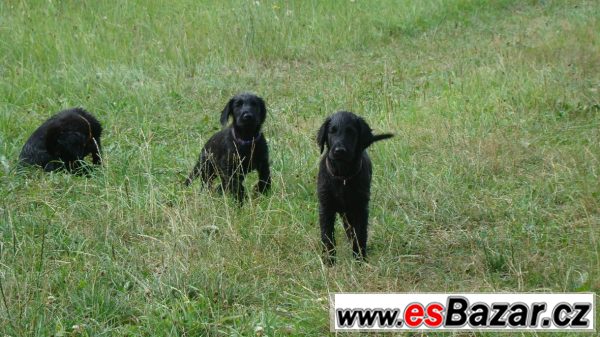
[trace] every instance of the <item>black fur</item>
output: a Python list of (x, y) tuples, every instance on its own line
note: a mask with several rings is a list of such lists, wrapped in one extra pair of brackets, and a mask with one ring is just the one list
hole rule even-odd
[[(224, 128), (209, 139), (202, 150), (198, 161), (186, 180), (185, 184), (190, 185), (196, 177), (201, 176), (204, 185), (209, 185), (219, 175), (223, 190), (233, 193), (241, 204), (245, 196), (243, 182), (246, 174), (254, 170), (258, 170), (259, 180), (255, 188), (259, 193), (265, 193), (270, 189), (271, 183), (267, 142), (260, 130), (266, 118), (266, 108), (263, 99), (250, 93), (242, 93), (231, 98), (221, 113), (220, 122)], [(225, 128), (230, 118), (232, 118), (233, 123)]]
[(19, 164), (38, 166), (47, 171), (53, 171), (65, 169), (70, 172), (77, 173), (82, 166), (82, 161), (88, 154), (92, 155), (93, 164), (101, 164), (101, 144), (100, 140), (102, 129), (100, 122), (88, 112), (80, 108), (74, 108), (59, 112), (44, 122), (28, 139), (19, 156)]
[(319, 217), (322, 242), (327, 265), (335, 264), (335, 249), (334, 226), (336, 213), (340, 213), (347, 236), (352, 243), (353, 255), (358, 259), (366, 259), (368, 216), (368, 205), (370, 197), (370, 188), (372, 173), (372, 165), (366, 150), (374, 142), (392, 137), (392, 134), (373, 135), (372, 130), (364, 119), (350, 112), (340, 111), (327, 118), (319, 129), (317, 140), (322, 153), (328, 147), (327, 153), (321, 159), (319, 169), (317, 187), (319, 202)]

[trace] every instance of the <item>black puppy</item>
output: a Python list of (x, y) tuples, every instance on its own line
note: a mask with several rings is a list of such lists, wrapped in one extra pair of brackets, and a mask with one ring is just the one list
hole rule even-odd
[[(185, 184), (190, 185), (196, 177), (200, 175), (204, 184), (209, 185), (218, 176), (220, 177), (222, 190), (232, 192), (241, 204), (245, 196), (243, 182), (246, 174), (254, 170), (258, 170), (259, 180), (255, 189), (263, 194), (270, 189), (271, 182), (267, 142), (260, 130), (266, 116), (266, 108), (263, 99), (250, 93), (242, 93), (231, 98), (221, 113), (220, 121), (224, 129), (215, 134), (208, 140), (201, 153), (198, 161), (186, 180)], [(226, 128), (230, 116), (234, 122)]]
[(372, 174), (371, 162), (365, 150), (374, 142), (392, 137), (392, 134), (373, 135), (372, 130), (364, 119), (350, 112), (340, 111), (327, 118), (320, 128), (317, 137), (317, 141), (323, 153), (326, 144), (329, 149), (321, 160), (319, 169), (317, 186), (319, 202), (319, 216), (322, 240), (327, 265), (335, 264), (335, 250), (334, 227), (336, 212), (341, 215), (345, 231), (353, 246), (353, 255), (358, 259), (366, 259), (366, 253), (368, 214), (368, 205), (370, 197), (370, 186)]
[(20, 165), (28, 165), (41, 166), (46, 172), (64, 169), (70, 172), (78, 172), (82, 165), (82, 160), (91, 153), (94, 164), (101, 164), (101, 147), (100, 138), (102, 130), (100, 122), (88, 112), (80, 108), (74, 108), (59, 112), (44, 122), (28, 139), (19, 156)]

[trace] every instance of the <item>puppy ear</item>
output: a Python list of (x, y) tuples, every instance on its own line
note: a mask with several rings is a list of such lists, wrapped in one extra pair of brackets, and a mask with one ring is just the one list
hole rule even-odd
[(375, 142), (393, 137), (395, 134), (389, 133), (373, 135), (372, 130), (363, 118), (358, 117), (359, 137), (358, 143), (359, 145), (358, 150), (362, 151), (368, 147)]
[(227, 125), (229, 118), (229, 116), (233, 114), (233, 104), (234, 100), (233, 98), (229, 100), (229, 101), (224, 108), (221, 113), (220, 122), (223, 127)]
[(373, 135), (372, 131), (370, 127), (365, 120), (361, 117), (357, 117), (357, 122), (359, 138), (357, 144), (357, 149), (361, 152), (371, 145), (373, 141)]
[(320, 153), (323, 153), (325, 144), (327, 140), (327, 136), (329, 129), (329, 125), (331, 120), (330, 116), (329, 118), (328, 116), (319, 129), (317, 136), (317, 142), (320, 147)]
[(258, 97), (258, 101), (260, 112), (261, 119), (261, 123), (263, 123), (265, 121), (266, 117), (266, 105), (264, 101), (261, 97)]
[(44, 139), (46, 147), (49, 153), (55, 156), (58, 150), (58, 139), (59, 139), (62, 132), (62, 128), (58, 125), (53, 123), (49, 125), (46, 134), (45, 139)]

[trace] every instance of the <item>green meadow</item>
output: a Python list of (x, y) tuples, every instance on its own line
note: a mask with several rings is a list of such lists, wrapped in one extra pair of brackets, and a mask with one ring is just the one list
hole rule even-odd
[[(594, 0), (336, 0), (114, 1), (0, 0), (0, 336), (321, 336), (329, 333), (329, 294), (337, 292), (600, 292), (600, 3)], [(343, 108), (364, 116), (376, 133), (394, 132), (395, 138), (374, 144), (368, 151), (374, 164), (367, 265), (354, 262), (340, 223), (337, 228), (338, 264), (330, 269), (322, 264), (317, 211), (316, 176), (320, 154), (314, 137), (325, 116)], [(268, 116), (263, 129), (270, 147), (273, 188), (271, 194), (250, 199), (240, 208), (231, 197), (181, 185), (207, 139), (220, 128), (219, 114), (231, 96), (242, 91), (254, 91), (267, 101)], [(103, 165), (88, 177), (15, 169), (20, 149), (34, 129), (58, 110), (81, 105), (103, 122)], [(506, 333), (448, 333), (453, 336), (509, 336)], [(258, 180), (254, 172), (246, 181), (247, 189)], [(512, 333), (519, 336), (548, 335), (541, 333)]]

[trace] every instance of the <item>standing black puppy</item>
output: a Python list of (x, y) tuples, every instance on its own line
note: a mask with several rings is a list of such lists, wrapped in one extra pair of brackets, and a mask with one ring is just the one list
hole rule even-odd
[[(271, 182), (267, 142), (260, 130), (266, 116), (266, 108), (263, 99), (250, 93), (242, 93), (231, 98), (221, 113), (220, 122), (224, 128), (209, 139), (201, 152), (199, 160), (186, 180), (186, 185), (190, 185), (196, 177), (200, 175), (204, 184), (209, 185), (216, 176), (220, 176), (222, 190), (232, 192), (241, 204), (245, 196), (243, 182), (246, 174), (254, 170), (258, 170), (259, 180), (255, 189), (263, 194), (270, 189)], [(225, 128), (231, 116), (234, 122)]]
[(64, 169), (70, 172), (77, 172), (82, 166), (82, 160), (91, 153), (94, 164), (101, 164), (101, 147), (100, 138), (102, 130), (100, 122), (88, 112), (80, 108), (74, 108), (59, 112), (44, 122), (28, 139), (19, 156), (20, 165), (29, 165), (40, 166), (46, 171), (52, 171)]
[(326, 144), (328, 150), (321, 160), (319, 169), (317, 187), (318, 191), (321, 238), (323, 244), (327, 264), (331, 265), (335, 263), (335, 250), (334, 227), (336, 212), (341, 215), (345, 231), (353, 246), (353, 253), (356, 259), (366, 259), (366, 252), (368, 217), (368, 208), (372, 170), (371, 162), (365, 150), (374, 142), (392, 137), (392, 134), (373, 135), (372, 130), (364, 119), (350, 112), (340, 111), (327, 118), (320, 128), (317, 137), (317, 141), (323, 153)]

